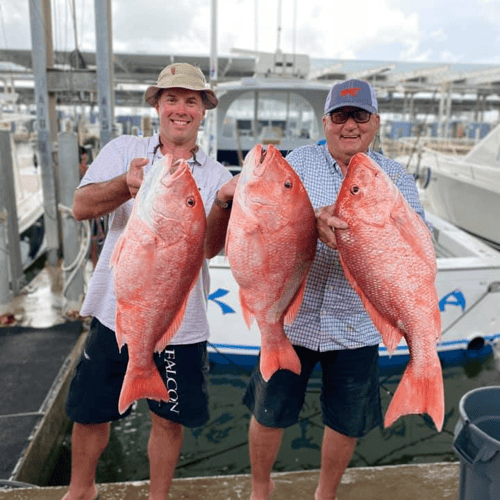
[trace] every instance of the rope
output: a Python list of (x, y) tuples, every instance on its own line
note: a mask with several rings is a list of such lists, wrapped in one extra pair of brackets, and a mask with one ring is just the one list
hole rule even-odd
[[(65, 296), (67, 289), (76, 276), (79, 270), (84, 264), (90, 248), (91, 240), (91, 228), (89, 220), (85, 220), (80, 223), (81, 235), (81, 242), (80, 249), (74, 261), (67, 266), (62, 265), (62, 270), (65, 272), (71, 272), (65, 281), (63, 289), (63, 296)], [(58, 207), (62, 216), (66, 218), (73, 217), (72, 209), (59, 203)]]

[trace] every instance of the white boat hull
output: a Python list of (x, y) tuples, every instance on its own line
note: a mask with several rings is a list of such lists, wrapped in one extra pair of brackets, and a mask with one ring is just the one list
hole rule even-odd
[(426, 157), (421, 164), (430, 169), (428, 184), (423, 195), (427, 201), (430, 211), (463, 229), (492, 243), (500, 246), (500, 219), (498, 215), (500, 211), (500, 170), (489, 167), (472, 167), (463, 162), (455, 162), (451, 159), (441, 158), (439, 162), (432, 161), (432, 157)]
[[(443, 336), (437, 347), (442, 363), (458, 363), (489, 354), (500, 338), (500, 253), (441, 219), (428, 215), (437, 233), (438, 273), (436, 283), (442, 320)], [(217, 363), (235, 363), (241, 366), (253, 366), (256, 362), (260, 347), (260, 334), (255, 321), (249, 330), (243, 319), (239, 302), (238, 286), (233, 277), (226, 258), (218, 255), (210, 261), (211, 289), (208, 304), (208, 315), (211, 331), (209, 351), (211, 360)], [(405, 365), (409, 355), (406, 343), (402, 341), (393, 355), (389, 355), (384, 345), (380, 346), (380, 368)]]

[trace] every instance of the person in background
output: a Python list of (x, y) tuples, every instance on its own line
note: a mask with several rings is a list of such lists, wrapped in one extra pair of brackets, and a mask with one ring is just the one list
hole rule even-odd
[[(207, 110), (215, 108), (218, 103), (216, 95), (207, 85), (203, 74), (198, 68), (186, 63), (174, 63), (163, 69), (156, 85), (147, 87), (144, 100), (155, 109), (159, 118), (159, 132), (150, 137), (121, 136), (109, 142), (100, 152), (83, 177), (74, 197), (73, 213), (77, 220), (94, 219), (109, 214), (109, 230), (80, 313), (93, 318), (81, 358), (72, 380), (66, 406), (68, 416), (74, 423), (72, 434), (72, 467), (69, 489), (63, 500), (92, 500), (100, 497), (95, 479), (98, 460), (109, 442), (110, 422), (127, 416), (131, 409), (121, 416), (118, 411), (118, 400), (128, 360), (126, 345), (119, 353), (114, 331), (115, 324), (116, 301), (113, 290), (113, 277), (109, 265), (110, 255), (131, 213), (133, 202), (146, 171), (165, 154), (172, 154), (174, 160), (186, 158), (199, 188), (207, 213), (214, 204), (213, 217), (228, 218), (229, 208), (217, 195), (220, 186), (234, 182), (229, 171), (211, 158), (197, 145), (198, 130)], [(206, 312), (206, 297), (209, 286), (208, 267), (206, 261), (189, 299), (183, 323), (165, 351), (155, 354), (155, 361), (163, 378), (175, 379), (168, 387), (176, 387), (175, 402), (163, 403), (148, 401), (152, 424), (148, 448), (150, 467), (150, 500), (166, 500), (183, 441), (183, 428), (203, 426), (208, 420), (207, 374), (208, 368), (207, 343), (209, 328)], [(206, 238), (207, 250), (213, 245), (209, 231)]]
[(87, 151), (85, 147), (81, 146), (79, 146), (79, 171), (80, 179), (82, 179), (85, 174), (87, 170), (89, 165), (88, 164), (89, 156)]

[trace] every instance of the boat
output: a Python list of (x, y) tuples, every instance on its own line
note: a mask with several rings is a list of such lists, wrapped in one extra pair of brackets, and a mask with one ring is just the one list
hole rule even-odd
[[(427, 213), (427, 218), (433, 226), (438, 269), (436, 282), (442, 325), (442, 338), (437, 345), (438, 355), (444, 365), (459, 364), (489, 356), (500, 342), (500, 253), (485, 243), (437, 216)], [(256, 362), (260, 347), (260, 333), (255, 321), (249, 330), (244, 321), (239, 301), (238, 286), (232, 275), (228, 261), (224, 255), (218, 255), (210, 260), (211, 292), (208, 298), (208, 315), (211, 332), (209, 350), (209, 357), (213, 362), (223, 364), (234, 364), (245, 367), (253, 366)], [(379, 349), (381, 369), (399, 368), (406, 365), (409, 359), (408, 347), (403, 339), (391, 356), (383, 344)]]
[(481, 238), (496, 248), (500, 248), (500, 220), (498, 216), (500, 212), (500, 125), (497, 125), (489, 134), (465, 154), (445, 154), (433, 148), (431, 144), (425, 141), (413, 148), (414, 154), (401, 156), (396, 159), (409, 168), (414, 174), (430, 211), (470, 233)]
[(325, 100), (330, 87), (329, 83), (309, 80), (310, 60), (308, 56), (303, 54), (287, 54), (278, 50), (277, 53), (255, 52), (255, 72), (253, 76), (217, 84), (216, 91), (219, 101), (216, 112), (217, 120), (216, 129), (217, 159), (234, 173), (240, 171), (245, 155), (258, 143), (265, 145), (273, 144), (284, 154), (292, 149), (323, 139), (322, 119)]
[(37, 135), (35, 128), (36, 116), (31, 114), (18, 112), (15, 108), (16, 94), (12, 92), (2, 92), (0, 96), (0, 130), (9, 132), (17, 215), (20, 244), (20, 258), (23, 270), (27, 269), (41, 254), (44, 250), (44, 227), (43, 220), (44, 208), (41, 170), (38, 150), (36, 145)]
[[(219, 102), (217, 110), (217, 158), (234, 173), (240, 172), (243, 156), (256, 144), (274, 144), (283, 154), (301, 145), (323, 140), (322, 118), (324, 102), (330, 86), (307, 79), (308, 63), (307, 56), (299, 58), (279, 53), (273, 58), (269, 53), (256, 57), (256, 73), (254, 77), (226, 83), (217, 87)], [(428, 218), (434, 227), (438, 268), (437, 285), (442, 320), (443, 340), (437, 345), (442, 362), (462, 361), (489, 354), (500, 338), (500, 296), (500, 264), (500, 253), (489, 246), (444, 220), (429, 209)], [(224, 364), (235, 363), (242, 366), (253, 366), (257, 358), (260, 344), (260, 335), (256, 322), (249, 330), (244, 322), (239, 302), (238, 286), (233, 277), (228, 262), (222, 254), (210, 260), (211, 290), (208, 302), (208, 314), (211, 331), (209, 352), (212, 361)], [(394, 367), (406, 364), (409, 358), (408, 348), (403, 340), (391, 356), (384, 346), (380, 347), (380, 367)]]

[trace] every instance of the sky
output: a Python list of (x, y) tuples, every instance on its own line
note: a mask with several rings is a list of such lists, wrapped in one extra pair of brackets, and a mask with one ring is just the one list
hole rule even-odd
[[(309, 54), (313, 58), (427, 62), (500, 64), (500, 0), (470, 0), (466, 2), (454, 0), (359, 0), (217, 0), (217, 48), (219, 55), (230, 55), (232, 49), (293, 52)], [(113, 48), (114, 52), (164, 54), (210, 55), (212, 0), (112, 0)], [(53, 44), (55, 50), (73, 50), (75, 46), (73, 6), (76, 12), (76, 35), (78, 48), (82, 51), (95, 51), (94, 0), (51, 0), (52, 10)], [(0, 4), (0, 49), (30, 49), (30, 0), (2, 0)]]

